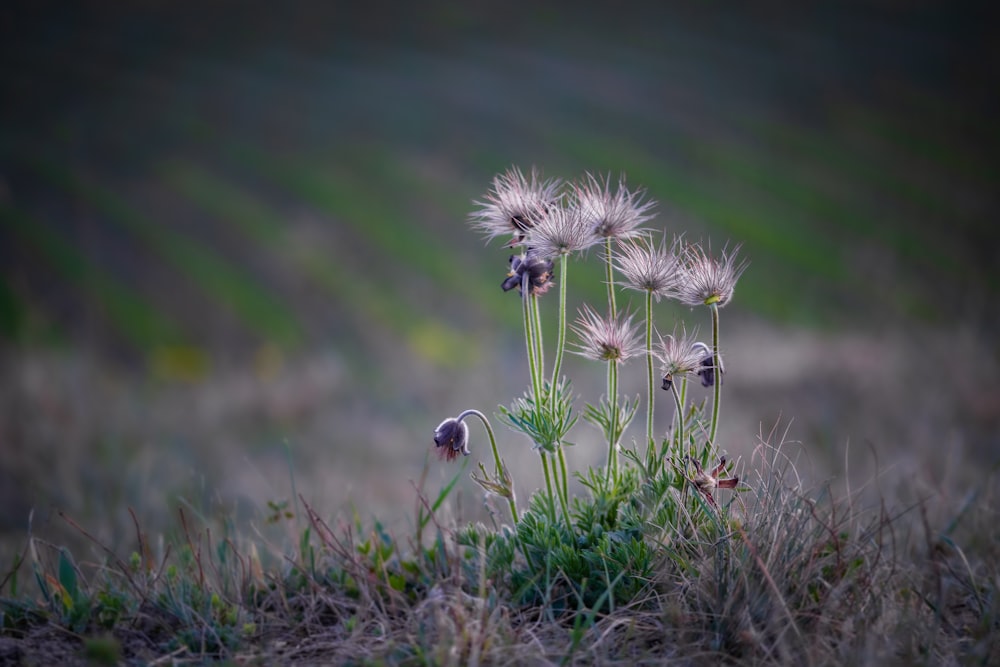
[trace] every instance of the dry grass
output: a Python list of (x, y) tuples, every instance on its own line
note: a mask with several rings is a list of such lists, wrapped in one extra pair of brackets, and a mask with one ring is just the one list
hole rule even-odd
[(275, 520), (299, 528), (297, 544), (273, 544), (265, 534), (180, 514), (181, 529), (173, 540), (150, 540), (135, 523), (140, 548), (129, 558), (106, 548), (101, 562), (76, 562), (68, 552), (34, 537), (20, 572), (2, 578), (3, 654), (31, 662), (57, 657), (68, 664), (121, 659), (180, 664), (219, 658), (242, 664), (661, 664), (668, 659), (683, 664), (991, 664), (1000, 658), (997, 555), (1000, 535), (996, 527), (997, 478), (991, 473), (958, 504), (926, 498), (906, 507), (871, 490), (887, 483), (888, 473), (870, 480), (872, 487), (837, 493), (829, 485), (806, 489), (794, 460), (798, 447), (773, 431), (762, 436), (740, 470), (746, 489), (723, 499), (723, 512), (711, 515), (706, 504), (689, 503), (677, 524), (658, 526), (645, 537), (658, 549), (656, 570), (631, 601), (614, 608), (517, 603), (502, 576), (489, 575), (482, 549), (456, 544), (456, 524), (442, 525), (430, 510), (436, 500), (419, 493), (411, 532), (403, 536), (357, 520), (328, 523), (302, 499), (298, 517)]

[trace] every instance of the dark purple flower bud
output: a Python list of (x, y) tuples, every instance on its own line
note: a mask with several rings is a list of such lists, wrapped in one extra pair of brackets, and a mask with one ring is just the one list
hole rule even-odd
[[(691, 346), (699, 351), (703, 354), (700, 363), (700, 369), (696, 372), (701, 378), (702, 385), (705, 387), (710, 387), (714, 385), (716, 375), (715, 370), (714, 356), (711, 350), (705, 343), (698, 342)], [(723, 375), (725, 370), (720, 355), (719, 360), (718, 377), (721, 386), (723, 380)]]
[(437, 450), (442, 458), (448, 461), (456, 459), (459, 453), (467, 456), (471, 453), (468, 446), (469, 434), (467, 425), (462, 421), (452, 418), (447, 418), (435, 429), (434, 440)]
[(552, 284), (551, 278), (553, 269), (553, 264), (552, 260), (540, 258), (530, 252), (519, 255), (510, 255), (510, 271), (507, 278), (503, 282), (501, 286), (505, 292), (515, 288), (520, 292), (524, 283), (528, 284), (530, 293), (540, 295), (546, 292)]

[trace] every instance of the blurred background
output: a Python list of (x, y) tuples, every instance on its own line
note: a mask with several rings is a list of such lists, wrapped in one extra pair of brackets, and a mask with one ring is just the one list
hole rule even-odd
[[(727, 371), (721, 443), (730, 456), (750, 459), (759, 433), (786, 433), (821, 481), (844, 467), (891, 469), (898, 490), (960, 495), (1000, 460), (1000, 388), (997, 371), (998, 147), (997, 55), (983, 8), (955, 3), (756, 3), (751, 7), (640, 5), (597, 11), (566, 2), (531, 8), (513, 3), (182, 3), (150, 2), (4, 3), (0, 10), (0, 528), (4, 559), (32, 530), (58, 543), (76, 535), (55, 514), (62, 510), (113, 546), (134, 538), (129, 507), (152, 534), (175, 527), (177, 507), (263, 522), (270, 508), (302, 493), (324, 514), (353, 512), (405, 525), (438, 422), (471, 406), (491, 414), (528, 385), (517, 296), (500, 292), (509, 252), (484, 242), (465, 221), (497, 173), (513, 165), (570, 180), (589, 172), (620, 175), (659, 202), (654, 226), (720, 247), (740, 243), (751, 265), (722, 315)], [(502, 446), (524, 499), (539, 480), (528, 442), (497, 424)], [(571, 267), (570, 302), (602, 303), (601, 268), (594, 253)], [(603, 369), (574, 356), (566, 361), (582, 406), (603, 391)], [(596, 431), (582, 421), (573, 431), (573, 467), (602, 460)], [(662, 302), (655, 317), (663, 333), (679, 322), (710, 331), (705, 313)], [(481, 495), (463, 473), (461, 503), (466, 516), (481, 515)], [(431, 458), (426, 485), (431, 494), (458, 471)], [(643, 367), (625, 367), (624, 390), (643, 392)], [(665, 393), (657, 415), (658, 431), (668, 428), (671, 412)], [(484, 456), (489, 445), (473, 423), (473, 449)]]

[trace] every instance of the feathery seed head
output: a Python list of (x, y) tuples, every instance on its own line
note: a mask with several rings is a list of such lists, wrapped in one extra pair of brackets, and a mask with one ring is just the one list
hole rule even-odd
[(674, 380), (679, 376), (697, 374), (702, 367), (704, 353), (696, 346), (704, 344), (694, 342), (694, 334), (689, 336), (686, 331), (682, 330), (681, 336), (669, 335), (664, 339), (661, 335), (659, 348), (655, 353), (661, 364), (663, 375), (662, 389), (666, 390), (670, 389)]
[(585, 250), (599, 240), (593, 236), (589, 222), (576, 207), (567, 208), (560, 206), (550, 206), (547, 214), (538, 218), (526, 234), (525, 244), (533, 252), (542, 257), (555, 257)]
[(532, 168), (528, 178), (515, 166), (494, 178), (492, 189), (488, 191), (485, 200), (473, 202), (480, 208), (468, 215), (473, 227), (485, 234), (488, 240), (507, 234), (514, 235), (506, 247), (512, 247), (523, 243), (526, 233), (557, 204), (561, 196), (559, 192), (563, 182), (558, 179), (542, 179), (537, 169)]
[(651, 209), (657, 204), (654, 200), (642, 201), (643, 191), (630, 191), (625, 187), (624, 177), (620, 178), (617, 190), (612, 192), (610, 186), (610, 175), (606, 176), (603, 182), (588, 172), (585, 183), (573, 186), (576, 205), (597, 239), (610, 238), (630, 238), (643, 232), (640, 225), (652, 219)]
[(626, 286), (637, 290), (651, 292), (658, 302), (662, 296), (670, 297), (676, 292), (681, 280), (681, 271), (676, 252), (678, 242), (676, 238), (668, 249), (663, 239), (658, 246), (654, 246), (652, 238), (647, 235), (643, 239), (619, 242), (619, 252), (615, 259), (615, 266), (624, 277)]
[(737, 255), (741, 246), (737, 245), (730, 253), (724, 248), (719, 258), (710, 256), (700, 244), (690, 244), (685, 247), (681, 257), (682, 269), (682, 279), (678, 288), (678, 298), (682, 303), (693, 306), (708, 305), (724, 306), (731, 300), (736, 283), (749, 264), (746, 260), (737, 261)]
[(640, 339), (639, 330), (633, 324), (634, 313), (627, 315), (620, 313), (614, 318), (600, 316), (587, 304), (580, 311), (576, 323), (571, 327), (581, 340), (576, 345), (575, 353), (593, 360), (622, 362), (645, 351)]

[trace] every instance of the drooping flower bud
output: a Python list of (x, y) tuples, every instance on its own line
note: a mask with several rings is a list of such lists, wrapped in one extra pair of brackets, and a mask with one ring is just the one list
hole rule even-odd
[(456, 459), (460, 453), (467, 456), (471, 453), (468, 446), (469, 436), (468, 426), (464, 422), (454, 418), (447, 418), (434, 431), (434, 440), (437, 450), (442, 458), (448, 461)]

